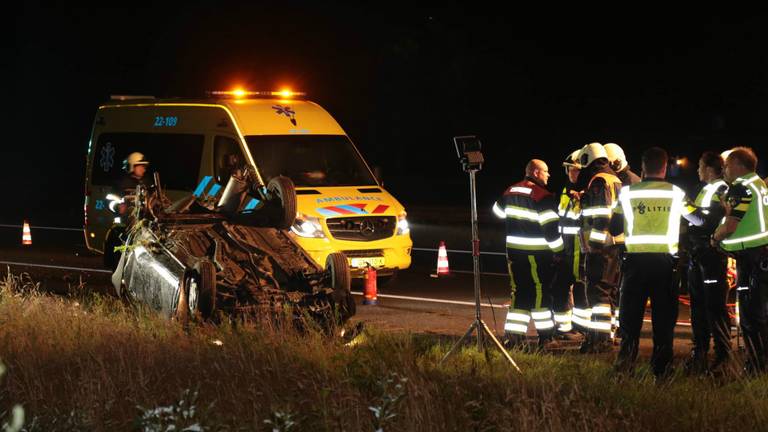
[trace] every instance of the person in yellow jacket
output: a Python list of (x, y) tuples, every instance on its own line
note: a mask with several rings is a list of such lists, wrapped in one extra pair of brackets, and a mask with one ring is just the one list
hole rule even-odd
[(621, 323), (620, 330), (622, 336), (620, 349), (615, 365), (617, 372), (629, 372), (633, 370), (638, 353), (640, 336), (646, 304), (650, 297), (652, 308), (653, 352), (651, 359), (652, 371), (657, 378), (667, 376), (673, 356), (674, 330), (678, 314), (678, 288), (674, 282), (681, 217), (698, 226), (703, 223), (702, 213), (688, 203), (684, 192), (678, 187), (665, 181), (668, 157), (666, 151), (656, 146), (645, 151), (642, 157), (642, 181), (633, 185), (622, 187), (619, 197), (620, 204), (616, 209), (610, 230), (613, 235), (624, 234), (626, 251), (624, 262), (620, 310)]

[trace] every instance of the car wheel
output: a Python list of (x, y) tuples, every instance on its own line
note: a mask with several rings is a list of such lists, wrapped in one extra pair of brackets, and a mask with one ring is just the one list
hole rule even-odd
[(195, 299), (197, 311), (203, 319), (210, 319), (214, 315), (216, 308), (216, 298), (217, 294), (216, 283), (216, 272), (215, 265), (209, 261), (200, 261), (195, 267)]
[(330, 273), (331, 287), (333, 290), (333, 297), (335, 302), (338, 307), (343, 321), (355, 314), (356, 306), (353, 298), (351, 294), (351, 278), (348, 260), (346, 256), (342, 253), (337, 252), (329, 254), (326, 260), (326, 270)]
[(269, 181), (267, 188), (270, 195), (275, 198), (279, 199), (280, 203), (280, 211), (276, 217), (274, 222), (274, 226), (279, 229), (289, 229), (294, 223), (297, 211), (297, 204), (295, 187), (290, 178), (283, 176), (278, 176)]

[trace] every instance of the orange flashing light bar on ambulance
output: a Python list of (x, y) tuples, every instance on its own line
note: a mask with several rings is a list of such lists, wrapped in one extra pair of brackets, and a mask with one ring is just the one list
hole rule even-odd
[(212, 96), (225, 97), (232, 97), (238, 99), (252, 97), (279, 97), (284, 98), (303, 97), (307, 94), (303, 92), (296, 92), (289, 89), (284, 89), (277, 91), (248, 91), (241, 88), (227, 91), (211, 91), (208, 93)]

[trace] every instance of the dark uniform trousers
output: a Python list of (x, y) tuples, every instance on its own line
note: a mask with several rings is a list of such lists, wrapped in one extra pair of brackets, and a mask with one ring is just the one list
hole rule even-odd
[(625, 255), (623, 269), (623, 279), (621, 287), (620, 310), (621, 323), (620, 330), (622, 339), (617, 361), (617, 366), (630, 368), (636, 361), (646, 302), (650, 298), (652, 307), (653, 349), (651, 364), (654, 374), (658, 376), (664, 374), (672, 360), (674, 331), (678, 314), (678, 290), (673, 282), (676, 265), (674, 258), (667, 253), (634, 253)]
[(737, 296), (739, 303), (739, 309), (740, 325), (743, 333), (748, 355), (747, 364), (747, 369), (756, 372), (765, 371), (768, 364), (768, 306), (768, 248), (756, 248), (737, 252)]
[[(507, 253), (509, 269), (513, 283), (511, 288), (512, 308), (528, 311), (539, 309), (551, 309), (552, 303), (552, 296), (550, 288), (553, 276), (553, 260), (551, 252), (538, 252), (534, 254), (527, 254), (523, 252), (508, 249)], [(554, 332), (554, 327), (550, 329), (538, 329), (539, 336), (545, 336)]]
[(586, 295), (590, 305), (603, 304), (609, 304), (614, 307), (617, 306), (618, 285), (621, 273), (621, 268), (619, 258), (620, 246), (606, 246), (600, 250), (587, 253), (585, 257)]
[(700, 355), (706, 355), (710, 346), (710, 339), (713, 340), (715, 353), (720, 358), (727, 357), (731, 349), (730, 336), (730, 320), (727, 307), (727, 298), (729, 289), (727, 281), (727, 256), (718, 250), (707, 245), (703, 245), (692, 248), (688, 271), (688, 288), (691, 298), (691, 314), (694, 348), (695, 352)]
[(565, 253), (562, 260), (555, 264), (555, 274), (553, 279), (551, 292), (552, 296), (552, 308), (555, 314), (568, 312), (571, 308), (571, 295), (572, 293), (573, 306), (580, 309), (587, 309), (589, 304), (586, 295), (586, 290), (585, 285), (580, 275), (583, 274), (583, 257), (578, 249), (573, 253)]

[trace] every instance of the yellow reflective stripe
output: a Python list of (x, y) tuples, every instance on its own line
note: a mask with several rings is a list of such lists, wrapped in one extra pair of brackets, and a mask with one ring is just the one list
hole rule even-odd
[(504, 219), (506, 216), (505, 211), (499, 206), (498, 202), (495, 202), (492, 208), (494, 214), (499, 218)]
[(542, 299), (542, 285), (540, 280), (538, 276), (538, 270), (536, 261), (534, 256), (530, 255), (528, 257), (531, 268), (531, 273), (535, 286), (536, 298), (534, 308), (540, 308)]
[(539, 213), (521, 207), (511, 206), (507, 206), (505, 209), (505, 215), (508, 217), (529, 220), (537, 222), (539, 221)]
[(590, 207), (583, 209), (581, 214), (586, 217), (597, 216), (611, 216), (611, 207)]
[(592, 241), (600, 243), (605, 243), (607, 240), (607, 234), (604, 232), (599, 231), (594, 229), (592, 229), (589, 236), (589, 241)]
[(506, 236), (506, 243), (509, 244), (519, 245), (526, 246), (548, 246), (548, 243), (545, 238), (541, 237), (528, 237), (510, 236)]
[(768, 232), (764, 232), (762, 233), (761, 233), (745, 237), (744, 237), (722, 240), (722, 243), (727, 244), (732, 244), (736, 243), (745, 242), (761, 239), (765, 237), (768, 237)]
[(522, 334), (526, 334), (527, 332), (527, 325), (518, 324), (514, 323), (506, 323), (504, 327), (505, 331), (507, 331), (513, 333)]
[(563, 249), (564, 243), (563, 239), (562, 237), (557, 237), (559, 238), (554, 241), (548, 243), (549, 248), (554, 251), (558, 252)]
[(538, 220), (541, 225), (547, 224), (548, 222), (557, 221), (559, 220), (559, 217), (554, 211), (550, 210), (546, 210), (538, 214)]
[(509, 192), (514, 193), (529, 194), (533, 191), (532, 190), (531, 188), (523, 187), (510, 187)]

